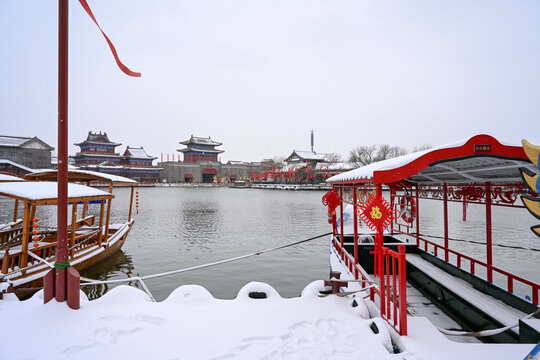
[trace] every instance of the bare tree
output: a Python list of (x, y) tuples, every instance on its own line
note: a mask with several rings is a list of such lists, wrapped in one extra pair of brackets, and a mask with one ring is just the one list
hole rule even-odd
[(393, 146), (390, 151), (389, 156), (389, 158), (392, 158), (404, 155), (408, 153), (408, 151), (406, 148), (398, 146)]
[(340, 154), (330, 153), (329, 154), (325, 154), (324, 158), (326, 163), (331, 164), (342, 162), (342, 157)]
[(388, 144), (380, 144), (378, 148), (376, 158), (375, 156), (375, 161), (379, 161), (388, 159), (389, 158), (392, 151), (392, 147)]
[(357, 166), (364, 166), (369, 164), (373, 162), (377, 148), (375, 145), (361, 145), (363, 146), (357, 147), (350, 151), (349, 156), (349, 161)]
[(413, 148), (413, 152), (416, 152), (430, 149), (431, 147), (432, 149), (432, 145), (428, 143), (425, 143), (425, 144), (418, 146), (417, 146)]

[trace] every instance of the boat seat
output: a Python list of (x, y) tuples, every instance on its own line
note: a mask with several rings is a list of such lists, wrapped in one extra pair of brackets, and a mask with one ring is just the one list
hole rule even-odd
[[(455, 277), (429, 262), (423, 259), (420, 255), (407, 253), (406, 258), (407, 262), (419, 270), (432, 279), (480, 310), (493, 319), (505, 326), (518, 325), (518, 319), (528, 316), (526, 314), (507, 305), (501, 301), (494, 298), (477, 290), (470, 284), (464, 280)], [(511, 329), (514, 333), (519, 334), (519, 330), (517, 326)]]

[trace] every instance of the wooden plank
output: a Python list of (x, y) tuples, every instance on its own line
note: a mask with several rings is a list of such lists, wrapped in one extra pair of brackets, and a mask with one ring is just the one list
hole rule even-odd
[(14, 213), (13, 220), (15, 222), (17, 221), (18, 209), (19, 204), (19, 200), (17, 199), (15, 199)]
[(102, 200), (100, 205), (100, 209), (99, 226), (100, 230), (98, 243), (100, 247), (102, 243), (103, 233), (102, 228), (103, 230), (103, 225), (104, 207), (104, 201)]
[(77, 222), (77, 202), (72, 203), (72, 217), (71, 230), (69, 246), (71, 250), (70, 251), (70, 257), (72, 258), (74, 254), (74, 250), (73, 247), (75, 243), (75, 233)]
[(28, 249), (28, 245), (30, 226), (30, 217), (31, 207), (32, 207), (29, 203), (25, 202), (24, 215), (23, 224), (22, 243), (21, 258), (21, 262), (19, 265), (20, 269), (26, 267), (28, 262), (28, 255), (27, 253)]

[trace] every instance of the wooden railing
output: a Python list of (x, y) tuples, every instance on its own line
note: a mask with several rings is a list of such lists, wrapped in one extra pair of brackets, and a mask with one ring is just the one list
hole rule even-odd
[[(101, 228), (90, 232), (77, 235), (74, 237), (75, 242), (74, 246), (69, 250), (73, 251), (71, 258), (75, 256), (77, 252), (95, 245), (99, 245), (99, 235), (102, 231)], [(22, 256), (21, 252), (15, 252), (11, 254), (9, 253), (9, 249), (6, 249), (3, 259), (1, 259), (1, 271), (4, 275), (11, 271), (15, 271), (21, 262)], [(49, 261), (54, 260), (56, 253), (57, 242), (50, 242), (52, 243), (47, 243), (38, 247), (30, 249), (34, 254), (43, 259)], [(31, 268), (40, 264), (38, 260), (32, 257), (28, 257), (28, 265), (26, 268), (27, 271), (31, 271)]]
[(18, 226), (14, 228), (12, 227), (0, 231), (0, 249), (4, 248), (8, 243), (13, 241), (17, 238), (21, 238), (22, 234), (22, 226)]
[[(382, 318), (401, 335), (407, 335), (407, 316), (406, 293), (406, 258), (404, 245), (398, 245), (398, 253), (383, 246), (383, 256), (385, 268), (381, 277), (379, 287), (374, 287), (370, 288), (370, 300), (375, 301), (375, 293), (380, 297), (380, 310)], [(362, 289), (372, 281), (369, 275), (360, 265), (355, 263), (354, 257), (345, 250), (341, 245), (339, 238), (334, 235), (332, 243), (334, 248), (351, 274), (354, 274), (355, 279), (365, 280), (365, 282), (360, 282)], [(392, 271), (390, 271), (390, 265), (392, 262)]]
[(419, 236), (416, 236), (419, 248), (423, 248), (424, 252), (429, 252), (432, 248), (434, 256), (438, 257), (439, 251), (454, 255), (456, 260), (454, 265), (463, 270), (467, 271), (462, 264), (462, 260), (465, 260), (469, 262), (469, 268), (468, 272), (475, 275), (477, 265), (486, 269), (486, 271), (493, 271), (506, 277), (506, 290), (513, 294), (514, 284), (515, 281), (531, 288), (531, 300), (534, 305), (539, 305), (539, 297), (540, 285), (531, 281), (515, 275), (493, 266), (489, 267), (487, 263), (466, 255), (460, 253), (454, 250), (445, 248), (444, 246), (425, 239)]

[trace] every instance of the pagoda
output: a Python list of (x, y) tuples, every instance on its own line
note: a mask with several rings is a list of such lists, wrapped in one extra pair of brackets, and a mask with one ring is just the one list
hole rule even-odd
[(214, 141), (209, 137), (208, 138), (202, 137), (196, 137), (191, 135), (190, 139), (179, 143), (187, 147), (183, 149), (179, 149), (176, 151), (182, 152), (184, 157), (184, 162), (189, 163), (196, 163), (201, 161), (218, 162), (218, 154), (219, 154), (225, 151), (214, 148), (223, 144), (222, 143)]
[(108, 138), (107, 133), (93, 133), (89, 131), (87, 138), (84, 142), (73, 144), (80, 147), (80, 152), (77, 153), (72, 157), (75, 162), (75, 166), (82, 167), (90, 165), (98, 165), (103, 163), (107, 163), (113, 165), (119, 165), (122, 161), (122, 156), (118, 153), (115, 152), (115, 148), (122, 144), (111, 142)]
[(151, 165), (155, 157), (150, 157), (142, 147), (132, 147), (128, 146), (122, 155), (115, 152), (115, 148), (122, 144), (111, 142), (106, 133), (92, 133), (90, 130), (86, 140), (75, 145), (80, 146), (80, 151), (72, 157), (75, 163), (74, 165), (82, 169), (95, 171), (118, 175), (134, 179), (143, 182), (155, 182), (159, 180), (159, 175), (162, 168)]

